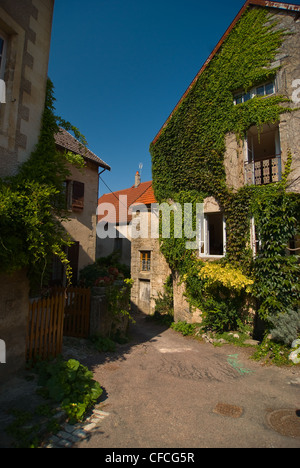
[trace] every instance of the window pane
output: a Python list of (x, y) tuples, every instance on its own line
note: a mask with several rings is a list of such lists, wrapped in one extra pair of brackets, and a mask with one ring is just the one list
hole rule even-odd
[(251, 99), (251, 95), (249, 91), (248, 93), (244, 94), (243, 99), (244, 99), (244, 103), (245, 102)]
[(4, 41), (0, 36), (0, 66), (1, 68), (2, 57), (4, 45)]
[(269, 95), (274, 93), (274, 83), (269, 83), (265, 85), (266, 96), (267, 95)]
[(144, 271), (150, 271), (151, 267), (151, 252), (149, 251), (145, 251), (140, 253), (141, 265), (141, 270)]
[(263, 96), (265, 92), (265, 87), (263, 86), (259, 86), (261, 87), (257, 87), (256, 90), (256, 95), (261, 96)]
[(235, 97), (235, 103), (238, 104), (243, 102), (242, 97), (242, 95), (239, 95)]

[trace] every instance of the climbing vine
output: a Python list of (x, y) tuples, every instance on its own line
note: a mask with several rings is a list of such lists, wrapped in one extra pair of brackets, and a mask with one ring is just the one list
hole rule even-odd
[[(272, 188), (246, 186), (234, 192), (227, 184), (224, 161), (226, 147), (225, 136), (229, 133), (234, 133), (238, 140), (242, 140), (251, 126), (258, 126), (259, 132), (264, 124), (279, 122), (281, 114), (292, 110), (286, 104), (289, 100), (283, 96), (256, 97), (235, 106), (233, 97), (235, 92), (246, 92), (255, 86), (273, 80), (277, 74), (278, 68), (270, 66), (285, 38), (286, 32), (280, 28), (266, 9), (260, 8), (250, 8), (244, 14), (222, 45), (218, 52), (200, 75), (189, 92), (179, 105), (156, 140), (150, 146), (153, 168), (153, 184), (156, 197), (159, 202), (170, 199), (177, 202), (181, 193), (185, 192), (185, 199), (188, 203), (195, 198), (194, 193), (201, 194), (202, 199), (211, 196), (216, 199), (224, 213), (226, 220), (226, 258), (218, 263), (228, 263), (256, 281), (255, 297), (260, 301), (260, 311), (264, 317), (270, 314), (271, 308), (266, 305), (271, 302), (267, 287), (261, 290), (263, 278), (268, 267), (270, 282), (280, 264), (276, 255), (286, 258), (283, 247), (296, 232), (296, 219), (294, 213), (298, 198), (293, 201), (293, 208), (288, 209), (291, 197), (287, 195), (284, 185), (271, 184)], [(203, 304), (203, 283), (198, 273), (203, 263), (189, 251), (184, 251), (185, 239), (162, 239), (161, 248), (172, 269), (177, 270), (185, 279), (190, 303)], [(266, 256), (258, 258), (254, 269), (252, 251), (250, 247), (250, 220), (253, 215), (257, 221), (257, 228), (261, 231), (261, 235), (275, 240), (279, 218), (281, 226), (288, 219), (288, 227), (281, 237), (281, 251), (271, 252), (271, 241), (261, 247), (267, 249), (272, 259), (267, 266)], [(298, 298), (295, 284), (300, 278), (296, 263), (293, 259), (286, 261), (287, 273), (285, 280), (287, 289), (293, 285), (293, 300)], [(276, 313), (284, 308), (287, 291), (282, 288), (282, 296), (278, 297), (278, 303), (272, 310)], [(264, 227), (264, 218), (267, 207), (270, 222)], [(275, 292), (275, 284), (271, 291)]]
[(68, 130), (72, 130), (82, 144), (86, 143), (84, 137), (70, 124), (55, 116), (53, 83), (48, 79), (45, 102), (45, 107), (42, 119), (40, 135), (37, 145), (27, 161), (20, 168), (18, 174), (5, 180), (0, 180), (0, 271), (10, 273), (23, 268), (27, 269), (28, 275), (32, 282), (41, 282), (48, 264), (54, 255), (58, 256), (64, 265), (69, 279), (71, 275), (71, 271), (64, 248), (72, 243), (60, 221), (66, 217), (65, 207), (64, 181), (69, 172), (67, 166), (68, 161), (82, 168), (85, 162), (82, 157), (68, 152), (62, 153), (57, 151), (55, 143), (55, 135), (59, 130), (59, 125), (64, 125)]

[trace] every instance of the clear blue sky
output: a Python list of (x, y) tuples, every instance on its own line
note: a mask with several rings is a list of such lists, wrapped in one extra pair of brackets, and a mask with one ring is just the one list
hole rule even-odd
[[(152, 180), (149, 145), (203, 64), (243, 5), (244, 0), (216, 0), (212, 2), (196, 0), (84, 0), (55, 0), (49, 68), (49, 76), (54, 83), (57, 115), (69, 121), (85, 135), (90, 149), (112, 167), (111, 172), (106, 172), (101, 176), (112, 191), (132, 187), (139, 164), (143, 164), (142, 181)], [(100, 181), (100, 194), (109, 192), (108, 188)], [(294, 0), (298, 5), (300, 0)]]

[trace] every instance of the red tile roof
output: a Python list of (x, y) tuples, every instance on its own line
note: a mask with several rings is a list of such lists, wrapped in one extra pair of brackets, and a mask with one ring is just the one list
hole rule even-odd
[(219, 50), (225, 40), (237, 23), (246, 10), (250, 6), (258, 6), (279, 9), (287, 10), (291, 11), (300, 12), (300, 5), (288, 3), (275, 2), (266, 0), (247, 0), (233, 21), (220, 40), (216, 46), (213, 51), (209, 56), (196, 76), (180, 100), (166, 121), (157, 134), (152, 143), (155, 144), (159, 138), (163, 130), (167, 125), (170, 120), (182, 102), (189, 93), (198, 79), (199, 77)]
[(134, 202), (134, 205), (144, 204), (145, 205), (150, 205), (153, 203), (157, 203), (157, 201), (155, 197), (153, 188), (152, 183), (147, 190)]
[[(121, 205), (122, 211), (124, 207), (124, 214), (126, 213), (127, 218), (127, 222), (131, 221), (132, 217), (129, 211), (129, 207), (137, 202), (140, 198), (146, 194), (148, 190), (152, 187), (152, 180), (147, 182), (141, 182), (138, 187), (133, 186), (127, 189), (122, 190), (102, 195), (98, 200), (98, 207), (102, 204), (111, 204), (114, 208), (116, 212), (116, 222), (118, 223), (126, 220), (120, 219), (120, 215), (123, 217), (119, 210), (121, 201)], [(113, 211), (110, 213), (104, 213), (97, 217), (97, 221), (98, 223), (104, 216), (107, 222), (114, 222), (114, 218), (109, 216), (110, 214), (114, 214)], [(119, 200), (121, 196), (126, 196), (127, 198), (123, 200)], [(123, 201), (126, 201), (126, 206), (123, 205)]]
[(60, 131), (55, 136), (55, 141), (57, 146), (61, 148), (72, 152), (80, 155), (87, 160), (92, 162), (96, 164), (101, 167), (110, 171), (111, 169), (109, 165), (108, 165), (91, 151), (83, 145), (75, 138), (68, 132), (64, 129), (60, 127)]

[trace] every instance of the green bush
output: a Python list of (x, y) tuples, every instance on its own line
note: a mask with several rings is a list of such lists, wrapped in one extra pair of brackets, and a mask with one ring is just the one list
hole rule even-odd
[(174, 316), (173, 301), (173, 279), (172, 275), (169, 275), (164, 285), (164, 289), (163, 293), (159, 292), (158, 296), (155, 300), (155, 314), (158, 316), (168, 316), (171, 318), (175, 317)]
[(246, 319), (246, 314), (242, 306), (242, 300), (238, 297), (226, 297), (225, 300), (221, 298), (208, 298), (203, 305), (203, 320), (202, 325), (204, 330), (209, 331), (213, 331), (219, 333), (243, 329)]
[(183, 336), (192, 335), (194, 334), (196, 327), (196, 325), (195, 324), (191, 324), (184, 321), (178, 321), (180, 322), (175, 322), (171, 324), (171, 328), (175, 330), (176, 331), (180, 332)]
[(111, 339), (107, 337), (97, 336), (92, 336), (90, 339), (93, 344), (97, 350), (97, 351), (102, 352), (115, 352), (116, 348), (116, 343)]
[(103, 392), (99, 383), (93, 380), (93, 374), (88, 369), (76, 360), (72, 359), (65, 361), (58, 359), (55, 361), (37, 363), (37, 370), (39, 377), (38, 383), (42, 388), (42, 392), (43, 396), (59, 404), (66, 413), (71, 424), (81, 420), (88, 409), (94, 405)]
[(114, 253), (106, 257), (97, 259), (93, 264), (87, 266), (80, 271), (80, 284), (86, 287), (99, 286), (107, 286), (112, 284), (117, 279), (130, 278), (130, 269), (126, 265), (119, 263), (119, 257), (118, 253)]

